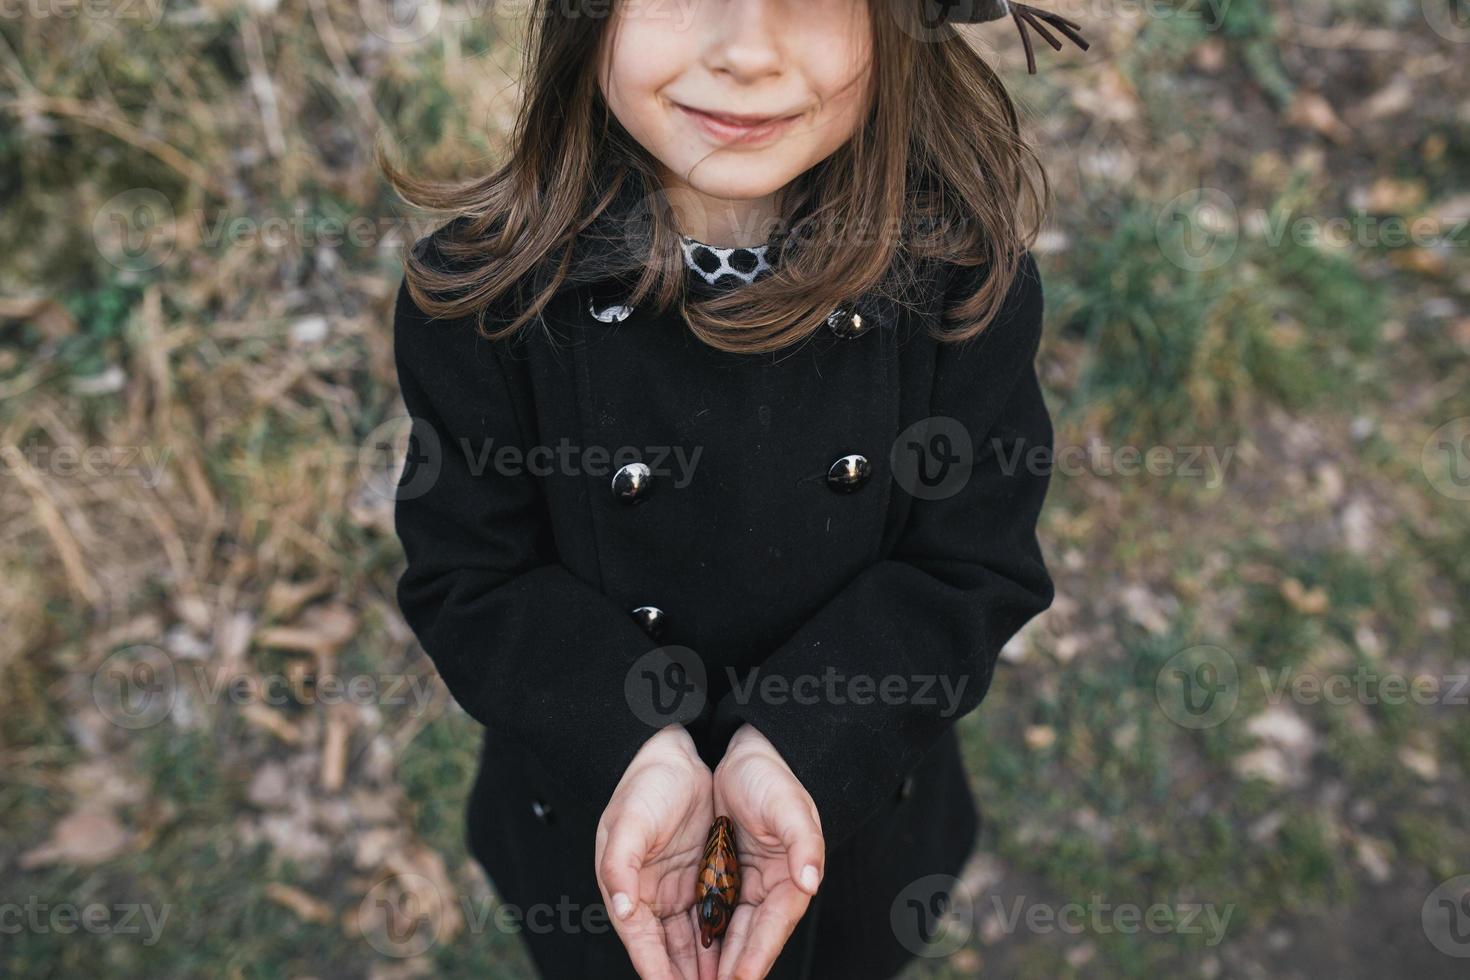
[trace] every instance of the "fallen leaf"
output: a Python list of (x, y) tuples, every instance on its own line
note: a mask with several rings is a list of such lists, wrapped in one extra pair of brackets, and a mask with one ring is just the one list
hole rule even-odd
[(1406, 215), (1416, 213), (1426, 198), (1426, 190), (1423, 181), (1381, 177), (1372, 184), (1368, 191), (1366, 202), (1367, 210), (1380, 214), (1393, 214)]
[(262, 704), (253, 701), (241, 706), (241, 714), (248, 722), (269, 732), (288, 744), (300, 744), (302, 737), (300, 729), (278, 712)]
[(1341, 143), (1350, 138), (1351, 132), (1337, 115), (1330, 102), (1320, 94), (1302, 90), (1297, 93), (1287, 112), (1287, 120), (1293, 125), (1313, 131), (1330, 139), (1334, 142)]
[(321, 757), (321, 784), (324, 791), (331, 793), (340, 792), (344, 782), (350, 726), (342, 705), (332, 705), (327, 713)]
[(1296, 713), (1284, 707), (1276, 706), (1267, 709), (1246, 721), (1245, 730), (1251, 735), (1273, 744), (1296, 755), (1310, 755), (1315, 749), (1315, 735), (1311, 727)]
[(131, 841), (131, 836), (110, 811), (98, 808), (88, 808), (75, 811), (54, 825), (50, 841), (22, 854), (19, 860), (20, 867), (27, 870), (51, 864), (63, 864), (71, 866), (91, 866), (107, 861), (124, 852)]
[(1358, 104), (1352, 113), (1355, 118), (1366, 120), (1376, 120), (1388, 116), (1396, 115), (1412, 107), (1414, 103), (1414, 94), (1412, 86), (1404, 75), (1398, 75), (1389, 84)]
[(260, 646), (302, 652), (323, 657), (330, 656), (355, 635), (358, 627), (358, 617), (344, 604), (337, 603), (326, 606), (314, 606), (306, 610), (297, 625), (263, 629), (256, 634), (255, 640)]
[(65, 306), (53, 298), (41, 296), (23, 297), (0, 297), (0, 321), (7, 320), (27, 321), (37, 328), (43, 337), (50, 341), (60, 340), (75, 333), (77, 328), (76, 320)]
[(1236, 758), (1234, 768), (1238, 775), (1247, 778), (1256, 778), (1277, 786), (1289, 785), (1295, 780), (1283, 754), (1276, 748), (1267, 746), (1246, 753)]
[(1355, 842), (1355, 858), (1373, 882), (1380, 884), (1387, 882), (1391, 877), (1391, 865), (1382, 842), (1369, 837), (1359, 836)]
[(265, 887), (266, 896), (289, 909), (304, 921), (319, 923), (330, 922), (333, 916), (333, 908), (325, 902), (316, 898), (297, 888), (278, 882), (272, 882)]
[(1426, 781), (1437, 781), (1440, 775), (1440, 769), (1437, 759), (1430, 751), (1406, 746), (1399, 750), (1398, 755), (1399, 761), (1407, 768)]
[(275, 620), (287, 620), (296, 615), (305, 604), (331, 592), (336, 584), (336, 577), (328, 574), (300, 582), (293, 582), (280, 580), (273, 582), (267, 591), (264, 606), (264, 615)]
[(1056, 740), (1056, 732), (1053, 727), (1042, 725), (1027, 726), (1025, 733), (1025, 742), (1028, 748), (1034, 751), (1044, 750), (1054, 744)]
[(1307, 615), (1320, 615), (1326, 612), (1329, 607), (1329, 598), (1324, 588), (1319, 585), (1308, 590), (1297, 578), (1289, 577), (1281, 583), (1280, 592), (1295, 611)]

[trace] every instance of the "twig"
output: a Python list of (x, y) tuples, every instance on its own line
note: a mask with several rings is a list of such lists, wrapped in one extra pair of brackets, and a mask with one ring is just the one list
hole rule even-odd
[(268, 149), (273, 158), (280, 159), (285, 156), (287, 148), (281, 122), (275, 87), (265, 61), (264, 48), (259, 29), (253, 16), (248, 14), (241, 19), (241, 33), (250, 73), (251, 85), (260, 108)]
[(0, 109), (10, 109), (18, 113), (35, 112), (48, 113), (78, 122), (104, 132), (151, 155), (195, 184), (222, 198), (228, 196), (215, 179), (203, 168), (165, 141), (147, 134), (104, 107), (87, 104), (73, 98), (39, 95), (0, 99)]

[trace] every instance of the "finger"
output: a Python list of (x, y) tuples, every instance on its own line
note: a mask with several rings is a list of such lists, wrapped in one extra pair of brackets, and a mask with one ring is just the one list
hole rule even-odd
[(723, 938), (710, 948), (720, 950), (717, 966), (717, 980), (727, 980), (733, 975), (735, 966), (748, 940), (756, 906), (745, 904), (741, 904), (736, 907)]
[(678, 975), (686, 980), (699, 980), (698, 951), (700, 946), (693, 922), (687, 911), (665, 919), (663, 923), (666, 951), (672, 965)]
[(749, 934), (727, 974), (723, 972), (726, 965), (722, 955), (720, 980), (743, 980), (766, 977), (810, 902), (809, 896), (794, 888), (780, 887), (756, 907)]
[(607, 824), (606, 840), (596, 858), (596, 875), (614, 922), (624, 920), (633, 912), (639, 898), (639, 876), (647, 851), (648, 829), (640, 817), (625, 810)]
[(623, 943), (640, 977), (662, 980), (678, 980), (665, 948), (662, 923), (650, 906), (640, 901), (639, 877), (648, 847), (650, 833), (645, 821), (634, 812), (624, 809), (603, 824), (607, 833), (599, 832), (599, 852), (596, 856), (596, 875), (599, 888), (611, 913), (610, 920)]
[(809, 798), (801, 799), (788, 797), (772, 807), (769, 817), (771, 827), (780, 839), (786, 852), (788, 871), (793, 882), (809, 897), (816, 893), (824, 873), (825, 861), (825, 845), (819, 822)]
[(689, 914), (691, 933), (695, 938), (697, 969), (698, 980), (715, 980), (722, 951), (729, 934), (727, 929), (726, 937), (713, 940), (707, 949), (703, 947), (702, 941), (698, 939), (699, 931), (697, 907), (691, 907)]
[(647, 904), (639, 903), (627, 920), (613, 919), (616, 932), (622, 940), (638, 976), (644, 980), (683, 980), (670, 961), (666, 948), (663, 923)]

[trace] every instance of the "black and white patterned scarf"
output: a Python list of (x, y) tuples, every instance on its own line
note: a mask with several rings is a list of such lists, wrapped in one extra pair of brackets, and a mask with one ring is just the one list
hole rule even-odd
[(681, 247), (687, 267), (708, 285), (720, 287), (742, 283), (749, 284), (771, 267), (767, 260), (769, 242), (757, 246), (723, 247), (715, 246), (700, 242), (686, 235), (681, 235)]

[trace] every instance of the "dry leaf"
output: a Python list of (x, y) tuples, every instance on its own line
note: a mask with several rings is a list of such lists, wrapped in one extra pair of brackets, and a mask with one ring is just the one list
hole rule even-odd
[(105, 862), (124, 852), (131, 841), (131, 835), (118, 821), (113, 813), (105, 809), (91, 808), (74, 811), (57, 823), (48, 842), (22, 854), (19, 860), (20, 867), (27, 870), (51, 864), (65, 864), (71, 866), (89, 866)]
[(1366, 120), (1375, 120), (1388, 116), (1396, 115), (1410, 108), (1414, 103), (1414, 91), (1405, 76), (1399, 75), (1389, 84), (1359, 104), (1352, 114), (1356, 117)]
[(348, 607), (338, 602), (327, 606), (314, 606), (306, 610), (296, 626), (267, 628), (258, 632), (255, 639), (260, 646), (297, 651), (324, 657), (330, 656), (355, 635), (358, 627), (358, 618)]
[(1226, 46), (1216, 38), (1210, 38), (1196, 45), (1193, 52), (1193, 60), (1196, 68), (1204, 72), (1213, 74), (1222, 70), (1226, 64)]
[(1134, 584), (1126, 587), (1121, 593), (1120, 600), (1130, 619), (1151, 633), (1164, 634), (1169, 630), (1169, 617), (1165, 610), (1165, 605), (1173, 605), (1141, 584)]
[(1273, 744), (1297, 756), (1310, 755), (1315, 749), (1315, 736), (1311, 727), (1293, 711), (1281, 706), (1274, 706), (1249, 719), (1245, 726), (1246, 731), (1251, 735)]
[(77, 326), (75, 319), (64, 305), (52, 298), (41, 296), (24, 297), (0, 297), (0, 320), (30, 321), (48, 341), (59, 340), (76, 332)]
[(251, 780), (247, 792), (247, 798), (252, 805), (265, 809), (285, 805), (288, 799), (289, 777), (284, 767), (279, 762), (269, 761), (259, 766)]
[(278, 712), (262, 704), (253, 701), (241, 706), (241, 714), (248, 722), (266, 730), (288, 744), (300, 744), (302, 737), (300, 729)]
[(226, 618), (216, 633), (216, 647), (218, 651), (218, 663), (227, 669), (239, 664), (244, 658), (255, 630), (255, 616), (249, 612), (242, 611)]
[(1400, 749), (1398, 755), (1399, 761), (1407, 768), (1426, 781), (1436, 781), (1440, 775), (1439, 765), (1436, 756), (1430, 751), (1406, 746)]
[(1025, 742), (1028, 748), (1034, 751), (1039, 751), (1048, 748), (1056, 742), (1056, 732), (1053, 727), (1044, 725), (1033, 725), (1026, 728), (1025, 735)]
[(1338, 143), (1345, 142), (1351, 135), (1350, 131), (1337, 115), (1331, 104), (1320, 94), (1302, 90), (1297, 93), (1288, 110), (1287, 119), (1292, 125), (1316, 132)]
[(336, 584), (335, 576), (328, 574), (302, 582), (293, 582), (278, 580), (272, 583), (267, 592), (264, 605), (264, 616), (274, 620), (286, 620), (296, 615), (305, 604), (331, 592)]
[(1355, 842), (1355, 854), (1357, 861), (1373, 882), (1380, 884), (1387, 882), (1391, 877), (1391, 864), (1386, 853), (1385, 847), (1381, 842), (1369, 837), (1359, 836)]
[(1414, 247), (1406, 247), (1393, 250), (1389, 256), (1390, 262), (1400, 270), (1432, 277), (1442, 276), (1450, 270), (1444, 257), (1438, 253), (1429, 249)]
[(321, 784), (324, 791), (335, 794), (343, 787), (347, 758), (347, 751), (350, 729), (348, 718), (343, 705), (331, 705), (327, 713), (321, 758)]
[(1238, 775), (1244, 778), (1256, 778), (1277, 786), (1291, 785), (1294, 781), (1293, 774), (1282, 752), (1274, 747), (1267, 746), (1246, 753), (1236, 758), (1233, 767)]
[(1319, 615), (1325, 613), (1329, 607), (1329, 598), (1324, 588), (1319, 585), (1308, 590), (1297, 578), (1289, 577), (1281, 583), (1280, 592), (1295, 611), (1307, 615)]
[(331, 921), (334, 912), (331, 906), (299, 889), (279, 882), (272, 882), (265, 887), (266, 896), (289, 909), (305, 922), (324, 923)]
[(1374, 213), (1407, 215), (1416, 213), (1426, 198), (1426, 190), (1423, 181), (1380, 177), (1368, 189), (1365, 205), (1366, 209)]

